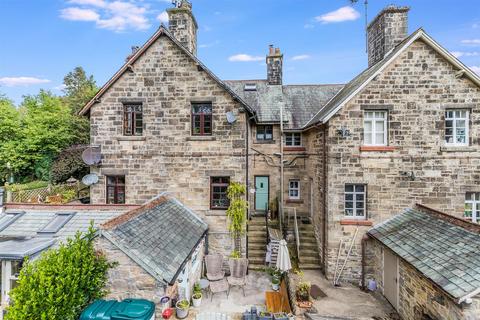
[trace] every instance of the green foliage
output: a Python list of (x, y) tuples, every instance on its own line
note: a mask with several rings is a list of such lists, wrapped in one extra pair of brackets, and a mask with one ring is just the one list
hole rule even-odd
[(199, 283), (195, 283), (193, 288), (193, 292), (194, 294), (201, 293), (202, 291)]
[(96, 299), (102, 298), (106, 293), (104, 289), (107, 279), (107, 271), (115, 265), (107, 261), (105, 256), (95, 251), (94, 246), (95, 231), (92, 224), (86, 234), (77, 233), (73, 239), (69, 239), (57, 249), (47, 250), (37, 261), (26, 261), (20, 273), (18, 286), (11, 291), (11, 297), (13, 304), (9, 307), (5, 320), (29, 320), (33, 319), (52, 320), (72, 320), (77, 319), (84, 308)]
[(15, 192), (25, 190), (31, 190), (36, 189), (43, 188), (48, 186), (48, 182), (44, 181), (36, 180), (28, 183), (22, 184), (9, 184), (5, 185), (5, 188), (10, 191)]
[(235, 182), (231, 182), (227, 190), (227, 195), (230, 201), (230, 205), (226, 213), (229, 220), (229, 230), (232, 236), (235, 240), (235, 251), (241, 252), (241, 245), (240, 236), (245, 232), (246, 214), (248, 204), (244, 197), (246, 190), (245, 185)]
[(241, 258), (241, 252), (240, 252), (236, 250), (235, 250), (233, 251), (232, 251), (229, 257), (233, 259), (237, 259)]
[(73, 146), (66, 149), (60, 152), (60, 153), (54, 160), (51, 167), (51, 179), (54, 183), (65, 181), (71, 177), (73, 177), (79, 180), (86, 174), (89, 172), (89, 168), (83, 161), (81, 156), (86, 147), (87, 146)]
[(71, 189), (69, 190), (65, 190), (65, 191), (61, 193), (61, 195), (63, 199), (64, 203), (67, 203), (75, 199), (77, 195), (77, 192), (75, 190)]
[(183, 299), (178, 302), (177, 303), (176, 307), (180, 309), (185, 310), (189, 308), (190, 306), (190, 304), (188, 300)]
[(83, 68), (79, 66), (72, 71), (67, 74), (64, 78), (64, 82), (65, 88), (64, 88), (66, 104), (70, 106), (72, 113), (77, 114), (90, 99), (95, 95), (98, 90), (96, 83), (92, 75), (87, 76)]

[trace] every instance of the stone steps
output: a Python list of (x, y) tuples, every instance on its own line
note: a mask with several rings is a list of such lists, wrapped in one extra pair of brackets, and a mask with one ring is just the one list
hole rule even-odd
[(311, 264), (303, 263), (299, 263), (299, 268), (305, 270), (317, 270), (321, 269), (321, 266), (318, 264)]
[(264, 249), (251, 249), (249, 246), (249, 258), (265, 258), (266, 253)]

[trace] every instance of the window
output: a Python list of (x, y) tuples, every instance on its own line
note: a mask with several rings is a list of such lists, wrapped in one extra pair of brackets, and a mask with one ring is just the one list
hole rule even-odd
[(387, 119), (388, 111), (365, 111), (364, 116), (364, 145), (381, 146), (387, 146)]
[(0, 219), (0, 231), (4, 230), (5, 229), (19, 218), (24, 214), (24, 211), (19, 211), (17, 212), (6, 212)]
[(211, 177), (211, 186), (210, 201), (210, 205), (211, 209), (227, 209), (229, 205), (229, 200), (227, 196), (227, 191), (230, 181), (230, 177)]
[(468, 145), (468, 133), (469, 129), (468, 125), (469, 119), (469, 112), (466, 110), (447, 110), (445, 113), (445, 140), (446, 144), (451, 145)]
[(290, 180), (289, 183), (289, 190), (288, 188), (289, 195), (289, 199), (296, 200), (300, 199), (300, 181), (298, 180)]
[(106, 176), (107, 182), (106, 189), (107, 199), (107, 204), (125, 204), (125, 176)]
[(288, 146), (301, 146), (301, 133), (285, 133), (285, 145)]
[(273, 126), (271, 125), (259, 125), (257, 126), (257, 130), (256, 139), (259, 141), (269, 141), (273, 140)]
[(345, 187), (345, 216), (348, 218), (366, 218), (366, 186), (362, 184), (346, 184)]
[(57, 213), (54, 218), (41, 229), (38, 233), (57, 233), (75, 214), (75, 212), (71, 212), (67, 213)]
[(141, 104), (131, 104), (127, 105), (124, 105), (124, 136), (141, 136), (143, 133), (143, 108)]
[(212, 135), (212, 103), (192, 103), (192, 135)]
[(472, 222), (476, 223), (480, 223), (480, 192), (467, 192), (465, 198), (465, 206), (464, 217), (465, 217), (472, 220)]

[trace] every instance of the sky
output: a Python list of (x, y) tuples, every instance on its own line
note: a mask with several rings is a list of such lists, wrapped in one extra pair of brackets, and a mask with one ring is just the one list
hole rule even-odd
[[(345, 83), (367, 67), (365, 49), (365, 8), (362, 0), (353, 5), (346, 0), (191, 0), (199, 26), (198, 37), (198, 56), (204, 64), (222, 79), (261, 79), (266, 77), (265, 56), (271, 43), (284, 52), (284, 84)], [(23, 95), (36, 94), (42, 88), (61, 95), (63, 77), (77, 66), (81, 66), (96, 79), (98, 85), (103, 85), (121, 66), (134, 45), (142, 45), (162, 23), (168, 24), (165, 9), (172, 7), (171, 0), (0, 0), (0, 92), (19, 104)], [(480, 75), (480, 8), (478, 0), (369, 0), (368, 13), (369, 21), (384, 7), (393, 3), (412, 7), (409, 14), (409, 34), (420, 27)]]

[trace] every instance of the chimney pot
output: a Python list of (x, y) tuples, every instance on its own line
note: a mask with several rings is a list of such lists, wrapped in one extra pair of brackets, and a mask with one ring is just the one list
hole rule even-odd
[(197, 35), (198, 25), (195, 17), (192, 12), (192, 5), (188, 0), (183, 0), (178, 7), (167, 9), (167, 11), (169, 18), (169, 29), (173, 36), (188, 50), (196, 56), (197, 50)]

